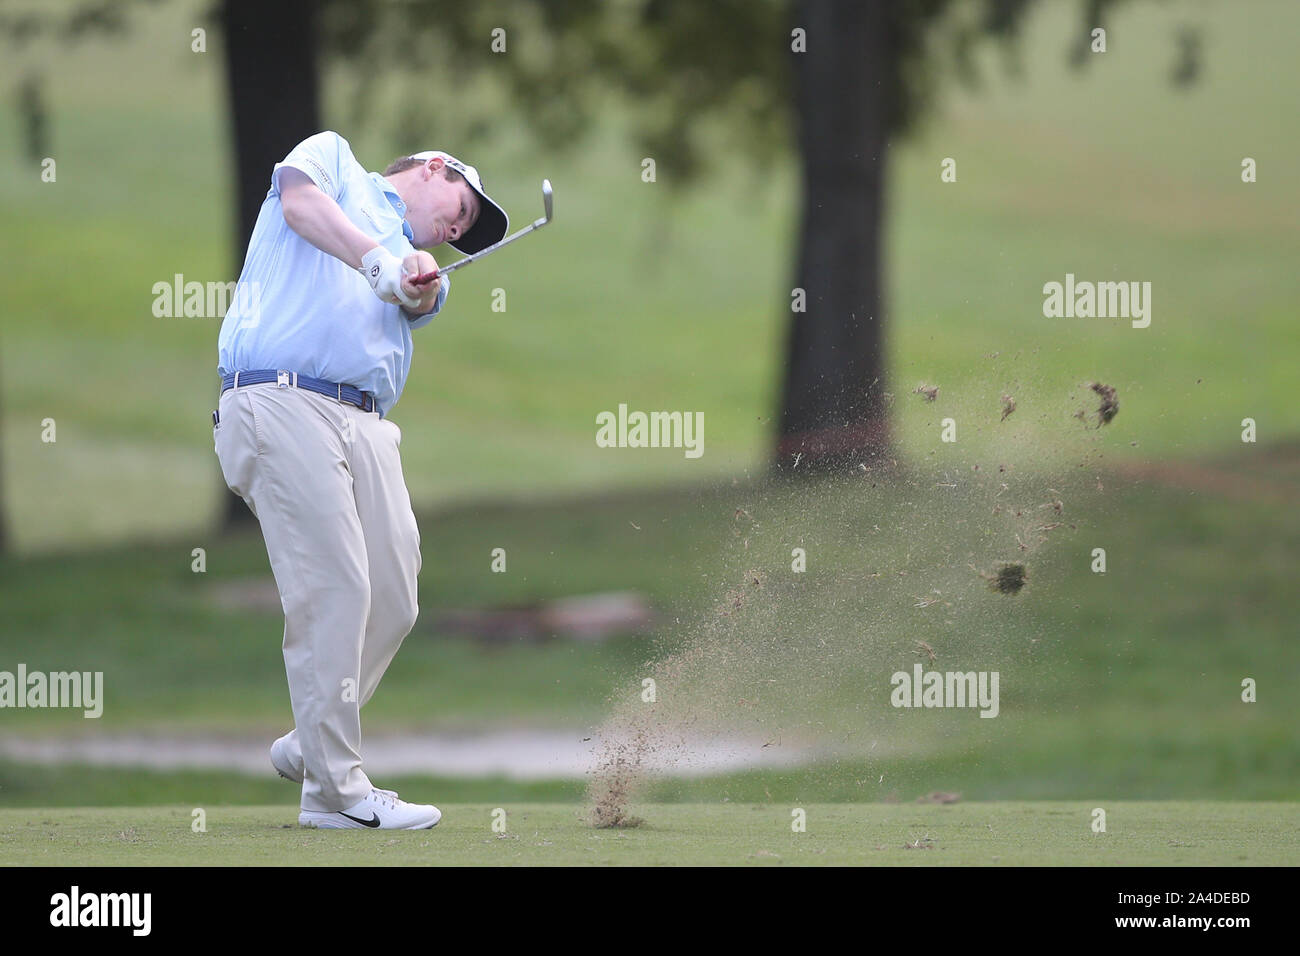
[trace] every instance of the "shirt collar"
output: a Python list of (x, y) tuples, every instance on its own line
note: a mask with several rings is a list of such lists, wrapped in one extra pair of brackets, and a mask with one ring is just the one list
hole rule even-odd
[(413, 229), (405, 219), (406, 205), (389, 181), (383, 176), (376, 172), (372, 172), (371, 177), (382, 190), (396, 213), (402, 218), (402, 230), (408, 241), (413, 242), (414, 237)]

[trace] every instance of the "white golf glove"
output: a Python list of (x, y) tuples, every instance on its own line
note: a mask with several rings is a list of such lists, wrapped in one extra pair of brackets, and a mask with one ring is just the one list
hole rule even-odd
[(401, 282), (404, 274), (401, 260), (381, 246), (377, 246), (363, 256), (361, 270), (377, 297), (390, 304), (401, 304), (411, 308), (418, 305), (420, 299), (411, 297), (402, 289)]

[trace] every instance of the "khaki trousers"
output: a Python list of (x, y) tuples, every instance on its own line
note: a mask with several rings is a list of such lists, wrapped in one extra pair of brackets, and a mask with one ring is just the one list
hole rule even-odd
[(286, 746), (295, 762), (300, 752), (304, 773), (301, 807), (306, 810), (337, 811), (352, 807), (367, 795), (372, 785), (362, 769), (360, 707), (369, 700), (417, 616), (417, 577), (421, 567), (420, 537), (399, 461), (400, 428), (375, 414), (307, 390), (268, 383), (235, 388), (222, 393), (214, 433), (215, 448), (227, 485), (244, 499), (260, 523), (285, 615), (283, 652), (295, 725)]

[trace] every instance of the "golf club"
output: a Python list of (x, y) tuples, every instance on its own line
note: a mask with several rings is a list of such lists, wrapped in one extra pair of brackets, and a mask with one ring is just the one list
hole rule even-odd
[(431, 281), (436, 277), (447, 274), (490, 254), (521, 237), (549, 223), (552, 217), (553, 201), (552, 187), (548, 179), (544, 179), (542, 185), (544, 208), (544, 217), (536, 220), (528, 226), (490, 246), (446, 266), (440, 266), (436, 271), (419, 275), (412, 280), (416, 284), (424, 284)]

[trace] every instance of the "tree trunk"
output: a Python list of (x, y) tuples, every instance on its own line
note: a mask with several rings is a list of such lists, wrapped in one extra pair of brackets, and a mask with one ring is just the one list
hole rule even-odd
[(806, 29), (807, 52), (793, 54), (797, 135), (803, 170), (803, 206), (796, 287), (806, 291), (806, 311), (793, 313), (788, 338), (776, 465), (782, 475), (868, 466), (889, 454), (889, 432), (885, 406), (881, 241), (888, 107), (898, 92), (896, 45), (892, 41), (887, 3), (796, 0), (794, 25)]
[[(238, 209), (235, 241), (240, 264), (269, 186), (272, 169), (298, 142), (320, 130), (319, 89), (316, 61), (316, 4), (311, 0), (279, 0), (270, 4), (256, 0), (222, 0), (221, 19), (224, 30), (226, 77), (233, 137)], [(254, 520), (243, 500), (230, 492), (225, 497), (223, 526)]]

